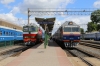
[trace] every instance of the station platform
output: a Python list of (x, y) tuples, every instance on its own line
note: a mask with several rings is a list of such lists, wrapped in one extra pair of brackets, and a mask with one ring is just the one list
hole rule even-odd
[(0, 63), (0, 66), (73, 66), (73, 64), (72, 64), (64, 51), (64, 50), (61, 49), (61, 47), (59, 47), (56, 43), (51, 40), (49, 40), (48, 46), (47, 46), (45, 50), (44, 48), (44, 43), (40, 44), (37, 45), (21, 53), (19, 56), (15, 57), (10, 57), (2, 61), (2, 63)]

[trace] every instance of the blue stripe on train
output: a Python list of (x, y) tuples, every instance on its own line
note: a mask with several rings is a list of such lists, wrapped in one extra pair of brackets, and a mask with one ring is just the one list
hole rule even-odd
[(63, 35), (63, 40), (80, 40), (80, 35)]
[(23, 40), (23, 36), (16, 36), (16, 38), (13, 36), (0, 36), (0, 41), (6, 41), (17, 40)]

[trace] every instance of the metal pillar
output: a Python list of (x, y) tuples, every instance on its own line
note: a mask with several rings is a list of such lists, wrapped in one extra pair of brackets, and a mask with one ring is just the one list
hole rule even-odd
[(28, 25), (29, 23), (29, 17), (30, 17), (29, 13), (30, 11), (28, 7)]
[(47, 24), (45, 24), (45, 38), (44, 47), (46, 50), (47, 40), (47, 34), (46, 27), (47, 29)]

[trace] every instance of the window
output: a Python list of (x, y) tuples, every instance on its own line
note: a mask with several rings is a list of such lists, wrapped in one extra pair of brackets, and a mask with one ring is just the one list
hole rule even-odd
[(71, 32), (71, 27), (64, 27), (64, 32)]
[(23, 27), (23, 31), (25, 32), (29, 31), (28, 27)]
[(13, 35), (11, 31), (11, 37)]
[(79, 27), (64, 27), (64, 32), (79, 32), (80, 31)]
[(4, 34), (5, 36), (5, 32), (4, 30)]
[(11, 35), (10, 31), (9, 34), (10, 35)]
[(8, 35), (8, 32), (6, 32), (6, 35)]
[(0, 31), (0, 37), (2, 35), (2, 31)]
[(31, 27), (30, 26), (29, 31), (34, 31), (32, 32), (36, 31), (36, 28), (35, 27)]
[(79, 28), (77, 27), (72, 27), (72, 32), (79, 32)]

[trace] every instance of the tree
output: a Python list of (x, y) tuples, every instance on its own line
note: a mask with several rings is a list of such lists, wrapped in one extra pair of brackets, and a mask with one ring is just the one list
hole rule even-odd
[(87, 27), (88, 32), (97, 31), (97, 24), (96, 24), (92, 22), (88, 22)]
[(84, 29), (82, 28), (80, 28), (81, 34), (85, 33), (84, 32)]
[(100, 33), (100, 24), (97, 24), (97, 31), (99, 31)]
[(97, 24), (98, 23), (100, 22), (100, 10), (95, 10), (95, 11), (91, 13), (91, 18), (92, 22)]

